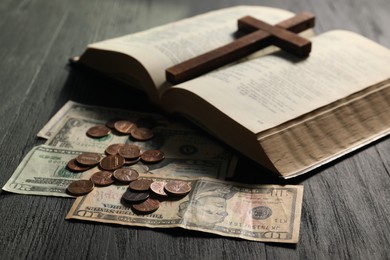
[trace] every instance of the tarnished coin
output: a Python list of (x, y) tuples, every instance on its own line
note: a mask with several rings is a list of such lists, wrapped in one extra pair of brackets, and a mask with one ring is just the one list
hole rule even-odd
[(147, 128), (141, 127), (136, 127), (131, 130), (131, 136), (135, 139), (137, 140), (144, 141), (148, 140), (152, 138), (154, 134), (153, 135), (153, 131)]
[(128, 190), (122, 195), (122, 199), (129, 203), (140, 202), (146, 200), (150, 195), (150, 193), (148, 192), (136, 192), (129, 190)]
[(118, 154), (122, 156), (123, 158), (128, 159), (133, 159), (138, 158), (141, 154), (140, 149), (137, 145), (125, 144), (124, 146), (119, 148)]
[(99, 164), (100, 160), (101, 160), (101, 156), (99, 154), (95, 153), (81, 153), (76, 159), (77, 162), (83, 165), (90, 166), (94, 166), (98, 164)]
[(165, 192), (164, 188), (167, 182), (163, 181), (155, 181), (150, 185), (150, 189), (155, 193), (158, 195), (166, 197), (167, 196), (169, 195)]
[(155, 163), (160, 161), (164, 159), (165, 158), (165, 154), (162, 151), (158, 150), (147, 150), (141, 154), (141, 158), (144, 162), (151, 163)]
[(129, 182), (137, 180), (139, 176), (139, 174), (136, 170), (129, 168), (121, 168), (114, 171), (113, 175), (115, 179), (121, 182)]
[(104, 157), (100, 162), (100, 166), (103, 170), (112, 171), (113, 171), (123, 166), (125, 161), (125, 160), (122, 156), (118, 155), (111, 155)]
[(150, 213), (156, 211), (159, 207), (160, 203), (159, 201), (154, 199), (148, 198), (143, 202), (138, 204), (134, 204), (132, 205), (133, 209), (141, 213)]
[(119, 133), (126, 134), (130, 134), (132, 129), (137, 126), (132, 122), (128, 120), (119, 120), (114, 123), (114, 127)]
[(150, 186), (153, 181), (154, 180), (144, 179), (139, 179), (134, 181), (129, 184), (129, 188), (135, 191), (148, 191), (150, 188)]
[(94, 186), (93, 182), (90, 180), (78, 180), (73, 182), (68, 185), (67, 190), (70, 194), (77, 196), (84, 195), (88, 193), (93, 190)]
[(165, 186), (165, 190), (170, 194), (176, 195), (179, 196), (183, 196), (187, 194), (191, 191), (191, 187), (189, 183), (184, 181), (175, 180), (173, 181), (169, 181)]
[(80, 172), (85, 171), (91, 168), (90, 166), (82, 165), (77, 162), (76, 159), (71, 159), (67, 164), (67, 168), (72, 171), (75, 172)]
[(114, 181), (112, 172), (106, 171), (98, 171), (92, 175), (91, 179), (94, 184), (98, 186), (106, 186), (110, 185), (115, 182)]
[(120, 143), (116, 143), (118, 144), (113, 144), (109, 145), (105, 150), (105, 153), (109, 155), (114, 155), (118, 154), (119, 149), (125, 145), (126, 144)]
[(98, 125), (93, 127), (92, 127), (87, 130), (87, 135), (94, 138), (98, 138), (106, 136), (111, 133), (111, 129), (110, 129), (104, 125)]

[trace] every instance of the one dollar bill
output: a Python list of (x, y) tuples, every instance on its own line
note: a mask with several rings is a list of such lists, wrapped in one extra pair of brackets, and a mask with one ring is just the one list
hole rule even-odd
[[(269, 242), (292, 243), (298, 242), (303, 190), (303, 186), (288, 185), (284, 186), (272, 185), (247, 185), (206, 178), (198, 178), (194, 179), (186, 179), (192, 186), (191, 192), (185, 197), (175, 200), (161, 200), (160, 206), (155, 212), (145, 215), (138, 215), (128, 206), (121, 203), (121, 198), (128, 186), (112, 186), (97, 188), (85, 196), (77, 198), (66, 217), (68, 219), (76, 219), (133, 226), (138, 226), (154, 228), (170, 228), (177, 227), (211, 233), (229, 237), (236, 237), (249, 240)], [(168, 181), (170, 178), (152, 178), (156, 181)]]

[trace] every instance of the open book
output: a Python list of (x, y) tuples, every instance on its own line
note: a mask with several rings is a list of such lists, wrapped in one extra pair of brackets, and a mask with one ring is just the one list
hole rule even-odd
[(312, 51), (308, 59), (301, 59), (273, 48), (253, 54), (247, 58), (186, 82), (173, 86), (165, 81), (165, 69), (193, 57), (231, 42), (237, 29), (237, 19), (249, 15), (273, 24), (295, 15), (288, 11), (267, 7), (239, 6), (211, 12), (141, 32), (91, 44), (78, 60), (81, 64), (125, 82), (130, 86), (142, 89), (149, 95), (151, 101), (160, 105), (166, 112), (182, 114), (194, 121), (211, 133), (242, 153), (285, 178), (297, 176), (384, 136), (390, 132), (390, 50), (354, 33), (345, 31), (331, 31), (312, 38)]

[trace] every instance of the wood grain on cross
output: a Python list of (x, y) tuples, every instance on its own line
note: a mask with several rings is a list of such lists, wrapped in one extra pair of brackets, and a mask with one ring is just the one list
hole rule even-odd
[(294, 54), (300, 57), (307, 57), (311, 50), (311, 43), (308, 39), (303, 38), (296, 34), (304, 30), (314, 26), (314, 15), (306, 12), (303, 12), (274, 26), (268, 24), (260, 20), (247, 16), (238, 20), (238, 26), (239, 30), (248, 34), (228, 44), (183, 62), (167, 69), (166, 72), (166, 80), (173, 84), (177, 84), (194, 78), (215, 69), (246, 56), (271, 45), (274, 45), (286, 51)]

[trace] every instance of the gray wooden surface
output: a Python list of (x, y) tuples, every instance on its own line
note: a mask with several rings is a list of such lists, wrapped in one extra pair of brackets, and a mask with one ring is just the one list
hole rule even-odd
[[(1, 191), (0, 196), (0, 259), (236, 259), (390, 259), (390, 138), (385, 138), (310, 174), (290, 182), (305, 185), (299, 243), (295, 246), (245, 241), (178, 229), (152, 229), (67, 221), (64, 219), (72, 203), (72, 199), (37, 196), (24, 196)], [(390, 5), (388, 0), (319, 0), (315, 1), (305, 0), (242, 1), (224, 0), (215, 1), (139, 0), (67, 0), (0, 0), (0, 145), (1, 149), (0, 172), (0, 187), (4, 185), (25, 155), (34, 146), (44, 142), (36, 137), (38, 131), (61, 106), (69, 99), (84, 103), (146, 111), (154, 111), (145, 102), (144, 98), (117, 83), (86, 72), (72, 69), (67, 66), (68, 58), (81, 53), (88, 43), (141, 30), (210, 10), (244, 3), (274, 6), (297, 12), (306, 10), (314, 13), (317, 18), (316, 32), (320, 33), (335, 28), (348, 29), (362, 34), (390, 48)], [(279, 181), (261, 174), (263, 170), (244, 160), (240, 164), (239, 181), (274, 182)]]

